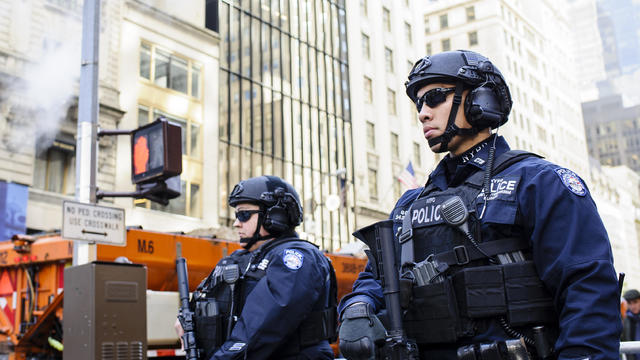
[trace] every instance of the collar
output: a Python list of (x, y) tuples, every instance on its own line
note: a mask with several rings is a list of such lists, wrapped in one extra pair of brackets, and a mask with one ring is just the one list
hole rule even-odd
[(434, 171), (430, 175), (427, 184), (431, 183), (439, 189), (444, 190), (449, 187), (449, 183), (447, 175), (447, 162), (453, 161), (457, 158), (460, 163), (455, 170), (456, 175), (462, 172), (471, 173), (480, 170), (484, 171), (486, 166), (489, 150), (492, 145), (493, 139), (497, 136), (495, 143), (496, 148), (495, 153), (495, 158), (510, 150), (510, 148), (504, 137), (493, 134), (489, 138), (482, 141), (477, 144), (458, 157), (452, 158), (449, 153), (441, 160)]

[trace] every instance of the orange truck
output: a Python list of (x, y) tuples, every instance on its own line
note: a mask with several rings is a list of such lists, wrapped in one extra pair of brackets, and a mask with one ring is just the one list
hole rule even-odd
[[(0, 334), (0, 354), (8, 354), (8, 359), (26, 359), (36, 355), (40, 358), (61, 358), (63, 339), (62, 327), (63, 307), (64, 269), (72, 264), (73, 242), (55, 234), (40, 237), (16, 236), (10, 241), (0, 243)], [(97, 245), (97, 260), (102, 261), (113, 261), (122, 256), (134, 263), (145, 265), (147, 270), (147, 315), (147, 334), (148, 358), (180, 355), (178, 339), (173, 329), (179, 303), (175, 262), (177, 256), (186, 257), (188, 264), (190, 290), (192, 291), (221, 258), (240, 248), (239, 244), (233, 241), (132, 229), (128, 229), (126, 246)], [(339, 298), (349, 292), (359, 272), (363, 270), (367, 260), (338, 254), (326, 254), (332, 261), (337, 273)]]

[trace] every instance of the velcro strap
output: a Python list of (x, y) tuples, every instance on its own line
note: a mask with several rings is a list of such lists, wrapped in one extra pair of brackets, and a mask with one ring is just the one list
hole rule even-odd
[(484, 254), (473, 246), (459, 246), (452, 250), (438, 254), (434, 256), (434, 261), (440, 263), (445, 263), (448, 265), (462, 265), (474, 260), (486, 258), (485, 254), (489, 256), (521, 250), (527, 249), (529, 246), (527, 239), (517, 238), (507, 238), (478, 244)]
[(342, 320), (347, 319), (367, 318), (370, 317), (370, 312), (368, 303), (357, 303), (349, 306), (343, 311), (343, 315)]

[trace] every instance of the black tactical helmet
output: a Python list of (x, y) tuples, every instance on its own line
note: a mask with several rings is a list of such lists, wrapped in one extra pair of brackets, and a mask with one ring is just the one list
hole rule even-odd
[(273, 235), (279, 235), (287, 231), (291, 231), (302, 222), (302, 210), (298, 194), (291, 184), (276, 176), (260, 176), (241, 181), (235, 186), (229, 197), (228, 202), (230, 206), (234, 207), (241, 203), (250, 203), (259, 205), (264, 212), (264, 217), (262, 224), (267, 231)]
[[(444, 52), (425, 57), (416, 62), (411, 71), (405, 84), (407, 94), (414, 103), (417, 99), (417, 92), (424, 86), (436, 82), (455, 84), (461, 84), (466, 89), (475, 89), (481, 87), (490, 88), (496, 94), (499, 109), (491, 109), (501, 113), (499, 121), (491, 121), (489, 125), (494, 128), (505, 123), (512, 106), (512, 99), (506, 82), (500, 71), (484, 56), (476, 52), (465, 50), (457, 50)], [(474, 111), (465, 104), (465, 115), (470, 118), (468, 111)]]
[(629, 302), (636, 299), (640, 298), (640, 293), (639, 291), (635, 289), (631, 289), (631, 290), (626, 291), (623, 296), (626, 301)]

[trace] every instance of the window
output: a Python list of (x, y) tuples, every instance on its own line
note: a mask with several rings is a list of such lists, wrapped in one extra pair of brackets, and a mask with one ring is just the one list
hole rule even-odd
[(394, 164), (393, 169), (392, 177), (391, 181), (393, 185), (394, 198), (398, 199), (402, 194), (402, 187), (400, 181), (399, 181), (397, 176), (401, 173), (401, 171), (400, 167)]
[(393, 62), (393, 52), (391, 49), (387, 48), (385, 48), (385, 61), (386, 71), (392, 73), (393, 73), (394, 69)]
[(406, 38), (408, 44), (412, 44), (412, 31), (411, 26), (409, 23), (405, 22), (405, 26)]
[(143, 78), (152, 81), (156, 85), (165, 88), (171, 89), (199, 99), (201, 86), (200, 82), (201, 74), (201, 67), (190, 60), (161, 49), (155, 46), (143, 42), (140, 46), (140, 52), (139, 75)]
[(478, 36), (477, 31), (472, 31), (474, 32), (469, 32), (468, 35), (469, 46), (477, 45), (478, 43)]
[(365, 76), (364, 79), (364, 91), (365, 103), (372, 103), (372, 80), (369, 78)]
[(141, 126), (153, 121), (161, 116), (174, 123), (181, 126), (182, 132), (182, 155), (193, 158), (200, 158), (201, 147), (200, 124), (190, 120), (171, 115), (158, 109), (147, 107), (139, 104), (138, 111), (138, 125)]
[(426, 46), (426, 55), (428, 56), (432, 54), (432, 45), (431, 43), (427, 43)]
[(366, 126), (367, 146), (371, 149), (375, 149), (375, 124), (367, 121)]
[(361, 12), (366, 18), (368, 15), (368, 0), (360, 0), (360, 6)]
[(474, 6), (470, 6), (465, 9), (467, 21), (471, 21), (475, 20), (475, 10)]
[(426, 35), (430, 34), (430, 28), (429, 17), (430, 16), (426, 15), (424, 17), (424, 27), (425, 33)]
[(421, 163), (421, 159), (420, 144), (415, 142), (413, 144), (413, 155), (414, 159), (413, 159), (415, 166), (416, 167), (420, 167), (422, 162)]
[(370, 59), (371, 58), (370, 47), (370, 37), (363, 33), (362, 36), (362, 47), (363, 55), (366, 59)]
[(373, 200), (377, 200), (378, 198), (378, 192), (377, 175), (377, 171), (378, 170), (369, 168), (368, 171), (369, 193), (370, 199)]
[(37, 142), (34, 168), (33, 187), (66, 195), (73, 195), (75, 191), (75, 148), (73, 136), (66, 134), (59, 134), (50, 146), (44, 148), (42, 142)]
[(391, 154), (393, 159), (399, 159), (400, 155), (399, 146), (399, 138), (398, 134), (392, 133), (390, 135), (391, 150)]
[(396, 96), (395, 91), (391, 90), (392, 89), (387, 89), (388, 97), (388, 110), (390, 115), (395, 115), (397, 114), (396, 103)]
[(451, 49), (450, 40), (451, 39), (444, 39), (441, 41), (442, 51), (449, 51)]
[(389, 32), (391, 31), (391, 19), (390, 10), (389, 10), (385, 7), (383, 7), (383, 15), (382, 13), (383, 18), (383, 22), (385, 30)]
[(181, 178), (180, 180), (179, 178), (181, 195), (178, 197), (171, 200), (168, 205), (164, 206), (155, 202), (143, 199), (139, 199), (134, 201), (135, 206), (155, 210), (181, 215), (184, 215), (194, 217), (202, 217), (201, 206), (201, 202), (200, 185)]
[(441, 29), (445, 29), (448, 28), (448, 15), (446, 14), (444, 14), (439, 16), (440, 26)]
[(196, 65), (192, 65), (191, 86), (191, 96), (196, 97), (194, 98), (199, 98), (200, 89), (200, 85), (199, 81), (200, 77), (200, 66)]
[(151, 73), (151, 45), (144, 43), (142, 43), (140, 49), (140, 76), (147, 79), (150, 79)]

